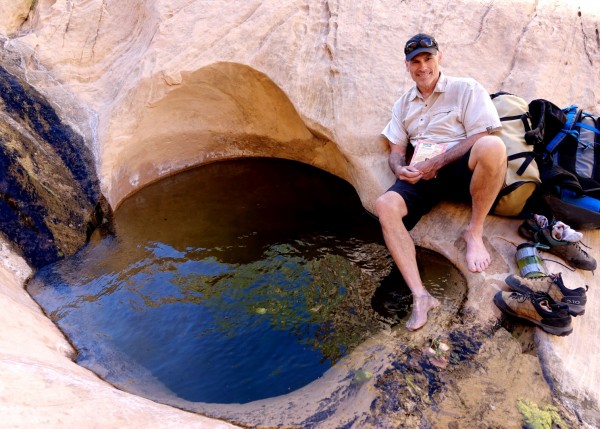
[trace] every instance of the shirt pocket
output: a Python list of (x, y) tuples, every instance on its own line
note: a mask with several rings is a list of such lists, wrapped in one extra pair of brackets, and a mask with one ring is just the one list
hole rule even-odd
[(429, 121), (426, 128), (426, 134), (430, 136), (434, 136), (447, 139), (455, 139), (464, 137), (465, 133), (462, 124), (459, 119), (458, 109), (455, 107), (448, 107), (444, 108), (439, 108), (434, 110), (432, 109), (429, 113)]

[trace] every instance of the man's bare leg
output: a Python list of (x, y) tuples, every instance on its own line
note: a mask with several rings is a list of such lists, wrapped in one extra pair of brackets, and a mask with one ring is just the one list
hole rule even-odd
[(379, 197), (376, 203), (376, 210), (382, 229), (386, 244), (394, 261), (412, 293), (413, 303), (411, 316), (406, 324), (407, 329), (413, 331), (419, 329), (427, 323), (428, 311), (440, 305), (439, 301), (428, 292), (423, 285), (420, 276), (416, 259), (416, 250), (413, 240), (403, 224), (402, 219), (407, 213), (406, 206), (402, 197), (395, 192), (390, 191)]
[(499, 137), (489, 135), (481, 138), (473, 145), (469, 161), (469, 167), (473, 172), (470, 189), (472, 200), (472, 212), (469, 224), (463, 235), (467, 245), (466, 258), (468, 269), (473, 272), (482, 272), (491, 264), (491, 258), (483, 242), (483, 232), (484, 222), (504, 182), (507, 162), (505, 145)]
[(417, 296), (413, 294), (413, 302), (411, 315), (406, 324), (406, 328), (411, 331), (415, 331), (422, 327), (427, 323), (429, 310), (438, 307), (440, 304), (439, 300), (428, 293), (423, 296)]

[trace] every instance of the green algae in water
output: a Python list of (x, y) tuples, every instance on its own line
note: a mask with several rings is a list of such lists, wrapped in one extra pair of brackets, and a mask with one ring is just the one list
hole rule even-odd
[(162, 180), (129, 197), (115, 212), (114, 236), (96, 237), (73, 257), (39, 270), (28, 290), (77, 347), (78, 361), (118, 387), (152, 398), (175, 395), (191, 402), (240, 403), (280, 395), (297, 389), (320, 377), (330, 366), (383, 326), (371, 304), (371, 296), (392, 263), (381, 241), (379, 223), (365, 212), (350, 184), (306, 165), (280, 160), (255, 159), (212, 164)]
[(567, 428), (567, 426), (562, 419), (557, 408), (551, 405), (539, 406), (533, 402), (521, 399), (517, 401), (517, 408), (522, 415), (524, 420), (524, 428), (529, 429), (542, 429)]

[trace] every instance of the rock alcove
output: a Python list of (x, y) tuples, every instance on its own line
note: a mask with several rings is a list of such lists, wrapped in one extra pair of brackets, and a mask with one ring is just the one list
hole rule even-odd
[(176, 85), (172, 85), (166, 93), (143, 110), (127, 134), (127, 139), (116, 139), (108, 143), (104, 151), (105, 157), (112, 160), (110, 168), (113, 172), (106, 193), (112, 204), (117, 204), (125, 197), (137, 189), (166, 175), (212, 161), (244, 157), (270, 157), (294, 160), (312, 165), (352, 183), (350, 167), (339, 146), (318, 132), (308, 128), (284, 92), (264, 74), (250, 67), (241, 64), (221, 62), (210, 65), (193, 72), (181, 74), (181, 81)]
[[(283, 92), (264, 75), (246, 66), (228, 63), (220, 63), (183, 76), (182, 83), (147, 109), (129, 143), (120, 149), (120, 164), (116, 177), (118, 193), (110, 194), (113, 200), (123, 201), (124, 197), (174, 171), (189, 169), (197, 165), (227, 159), (265, 156), (291, 159), (318, 166), (346, 179), (350, 177), (344, 158), (335, 144), (323, 137), (318, 137), (307, 128)], [(237, 406), (180, 402), (154, 394), (152, 398), (161, 402), (212, 416), (246, 424), (295, 425), (315, 425), (352, 420), (360, 413), (366, 415), (377, 394), (360, 395), (360, 403), (347, 412), (339, 405), (346, 402), (355, 403), (358, 392), (366, 392), (383, 372), (391, 366), (396, 355), (396, 336), (385, 331), (370, 339), (315, 383), (285, 396)], [(462, 277), (455, 269), (450, 282), (454, 287), (446, 297), (446, 308), (450, 310), (449, 315), (455, 314), (464, 298), (465, 291)], [(288, 414), (282, 417), (280, 411), (283, 407), (288, 409)], [(90, 177), (94, 177), (92, 168), (88, 165)], [(66, 144), (70, 141), (65, 138), (60, 142)], [(89, 227), (86, 231), (88, 238), (91, 232)]]
[[(27, 274), (27, 268), (17, 262), (13, 262), (13, 255), (9, 252), (6, 258), (9, 262), (7, 278), (10, 288), (7, 293), (9, 297), (3, 308), (7, 309), (4, 315), (3, 325), (7, 328), (3, 334), (12, 345), (6, 353), (9, 359), (4, 361), (8, 371), (3, 371), (3, 380), (9, 385), (19, 386), (23, 395), (13, 395), (5, 403), (10, 404), (3, 414), (9, 421), (46, 422), (49, 415), (60, 415), (62, 419), (78, 419), (70, 421), (81, 421), (82, 417), (102, 414), (115, 425), (123, 425), (132, 423), (128, 418), (134, 417), (140, 425), (147, 423), (151, 426), (164, 425), (165, 420), (179, 424), (184, 422), (190, 425), (207, 425), (211, 427), (229, 426), (219, 422), (203, 420), (198, 416), (192, 416), (167, 407), (158, 406), (154, 403), (116, 391), (106, 384), (98, 383), (97, 379), (79, 368), (73, 366), (65, 357), (70, 355), (71, 350), (62, 337), (35, 309), (31, 302), (19, 292), (19, 284)], [(158, 144), (147, 146), (155, 153), (146, 152), (139, 147), (144, 147), (144, 141), (137, 138), (144, 135), (151, 140), (158, 131), (154, 129), (152, 121), (143, 122), (147, 128), (144, 133), (137, 118), (153, 116), (145, 112), (138, 117), (134, 114), (124, 117), (127, 124), (133, 115), (134, 120), (124, 133), (115, 133), (116, 138), (100, 138), (101, 144), (98, 150), (102, 152), (100, 173), (105, 192), (112, 205), (116, 206), (127, 196), (140, 187), (172, 172), (193, 167), (198, 164), (216, 159), (245, 156), (260, 152), (261, 147), (269, 147), (275, 152), (282, 149), (281, 145), (276, 143), (296, 141), (288, 136), (282, 140), (256, 139), (251, 137), (258, 135), (267, 138), (271, 133), (263, 131), (257, 133), (250, 127), (250, 134), (243, 134), (247, 143), (256, 143), (247, 147), (236, 147), (235, 127), (226, 120), (216, 134), (209, 130), (195, 129), (196, 137), (209, 137), (205, 140), (199, 139), (181, 139), (182, 144), (170, 150)], [(598, 422), (596, 395), (592, 394), (596, 388), (597, 372), (593, 363), (595, 359), (589, 359), (589, 350), (580, 354), (581, 344), (595, 335), (593, 313), (581, 321), (577, 321), (577, 337), (555, 341), (537, 333), (536, 340), (545, 365), (545, 374), (552, 382), (554, 393), (560, 395), (564, 404), (578, 411), (587, 421)], [(517, 28), (523, 19), (528, 27), (522, 32), (514, 32), (515, 37), (520, 34), (518, 42), (513, 38), (506, 43), (515, 49), (502, 49), (509, 56), (516, 54), (511, 63), (510, 58), (498, 59), (497, 64), (510, 64), (513, 69), (509, 70), (499, 67), (498, 72), (504, 78), (499, 78), (492, 72), (486, 71), (482, 77), (491, 89), (499, 86), (496, 79), (511, 90), (522, 91), (523, 95), (544, 96), (543, 92), (533, 94), (544, 84), (532, 85), (529, 89), (519, 86), (519, 81), (528, 86), (530, 80), (525, 78), (521, 79), (513, 74), (515, 70), (523, 69), (521, 76), (539, 76), (542, 72), (529, 74), (525, 58), (531, 56), (518, 54), (522, 52), (529, 52), (523, 46), (532, 46), (531, 42), (536, 39), (534, 31), (530, 31), (539, 24), (539, 31), (547, 34), (548, 27), (580, 29), (585, 40), (590, 41), (594, 38), (585, 37), (587, 21), (582, 20), (574, 24), (566, 18), (560, 22), (551, 19), (554, 9), (544, 2), (538, 8), (537, 4), (527, 13), (520, 13), (524, 10), (518, 6), (520, 18), (513, 21)], [(333, 172), (356, 186), (367, 207), (370, 200), (364, 191), (370, 187), (365, 182), (365, 168), (359, 173), (357, 167), (359, 157), (365, 154), (357, 150), (349, 154), (346, 148), (342, 154), (336, 144), (343, 148), (343, 126), (332, 126), (322, 128), (311, 127), (313, 135), (318, 137), (301, 138), (297, 141), (307, 143), (302, 148), (315, 148), (298, 154), (298, 159)], [(484, 322), (496, 320), (498, 316), (490, 304), (490, 295), (496, 290), (502, 288), (503, 275), (511, 270), (512, 256), (510, 247), (499, 241), (494, 237), (501, 236), (514, 239), (514, 222), (491, 218), (489, 224), (489, 242), (493, 245), (497, 262), (492, 271), (481, 278), (476, 278), (466, 273), (469, 284), (469, 299), (465, 308), (477, 313)], [(445, 205), (425, 220), (415, 233), (415, 237), (418, 243), (439, 252), (461, 266), (462, 243), (448, 238), (448, 231), (458, 231), (465, 226), (466, 212), (463, 208)], [(152, 100), (146, 105), (151, 109), (157, 106), (173, 92), (185, 86), (186, 78), (211, 69), (215, 65), (190, 73), (173, 73), (165, 74), (166, 87), (163, 95), (138, 98), (131, 101), (130, 107), (136, 108), (141, 104), (145, 106), (148, 98)], [(392, 101), (393, 96), (383, 97), (390, 89), (398, 87), (398, 82), (379, 78), (380, 74), (373, 80), (370, 72), (368, 81), (374, 80), (376, 85), (372, 87), (373, 98), (381, 97), (386, 109)], [(460, 51), (477, 57), (482, 52), (475, 49), (465, 51), (462, 47), (465, 41), (474, 48), (480, 45), (484, 48), (491, 45), (499, 47), (485, 30), (476, 37), (477, 43), (469, 43), (472, 34), (466, 33), (459, 41)], [(383, 107), (377, 112), (371, 112), (363, 106), (357, 106), (353, 100), (351, 111), (354, 116), (359, 112), (366, 115), (372, 114), (365, 124), (370, 139), (380, 128), (374, 117), (380, 118), (387, 111)], [(320, 116), (314, 113), (320, 109), (309, 102), (313, 99), (319, 99), (314, 94), (315, 89), (307, 88), (307, 99), (298, 105), (301, 113), (293, 112), (299, 117), (309, 116), (305, 122), (311, 124), (320, 121), (313, 119)], [(588, 96), (578, 95), (577, 89), (572, 86), (570, 91), (553, 93), (547, 97), (562, 103), (571, 102), (575, 98), (582, 102), (592, 98), (594, 91), (587, 91)], [(506, 12), (497, 3), (487, 6), (480, 22), (488, 24), (497, 23), (498, 28), (502, 28), (502, 15), (498, 16), (498, 10)], [(381, 410), (397, 418), (415, 411), (399, 408), (397, 404), (388, 403)], [(223, 57), (256, 65), (257, 69), (265, 70), (270, 68), (258, 60), (247, 61), (239, 55), (231, 54), (223, 55), (219, 52), (218, 59)], [(229, 68), (233, 70), (248, 68), (250, 74), (264, 78), (265, 75), (248, 67), (229, 63), (218, 63), (217, 71)], [(590, 44), (582, 44), (587, 55), (574, 53), (584, 60), (586, 67), (597, 56), (594, 50), (588, 49)], [(435, 337), (440, 333), (429, 329), (410, 339), (415, 343), (428, 337)], [(343, 65), (345, 52), (343, 43), (336, 51), (338, 65)], [(36, 344), (40, 347), (22, 347), (20, 337), (26, 333), (31, 340), (28, 344)], [(375, 157), (377, 167), (385, 167), (384, 155), (378, 153)], [(240, 83), (233, 72), (222, 74), (231, 83)], [(536, 69), (542, 69), (547, 78), (552, 80), (556, 75), (548, 72), (548, 67), (540, 67), (536, 64)], [(494, 410), (503, 410), (495, 404), (490, 404), (487, 416), (493, 418)], [(333, 15), (329, 14), (330, 18), (342, 20), (345, 11), (340, 9)], [(51, 53), (48, 58), (56, 56), (60, 62), (60, 55), (56, 55), (51, 44), (45, 47)], [(384, 73), (393, 76), (397, 76), (388, 70), (398, 69), (387, 63)], [(572, 76), (572, 73), (564, 73), (564, 68), (556, 66), (555, 71), (565, 76)], [(576, 59), (569, 62), (580, 70), (585, 70)], [(573, 85), (584, 85), (585, 79), (572, 79)], [(72, 25), (66, 38), (77, 33), (76, 26)], [(589, 377), (582, 378), (578, 371), (584, 367)], [(277, 82), (294, 81), (290, 73), (285, 80), (281, 78)], [(390, 32), (399, 33), (397, 27), (384, 27)], [(49, 12), (51, 2), (40, 2)], [(511, 374), (512, 367), (507, 367), (501, 374)], [(60, 410), (56, 406), (56, 398), (62, 398)], [(418, 13), (424, 12), (422, 8), (407, 8)], [(37, 395), (34, 407), (29, 399), (33, 395)], [(473, 14), (477, 14), (478, 7), (468, 8)], [(217, 55), (208, 52), (208, 57), (214, 61)], [(559, 10), (556, 14), (565, 17), (570, 15)], [(353, 133), (346, 133), (345, 137), (361, 133), (353, 129)], [(276, 75), (272, 67), (264, 73)], [(61, 2), (52, 2), (56, 8), (63, 6)], [(499, 422), (504, 422), (509, 418), (504, 414)], [(438, 16), (439, 20), (448, 24), (450, 21)], [(548, 66), (552, 65), (554, 60), (548, 56)], [(180, 106), (179, 112), (186, 112), (186, 106)], [(506, 351), (506, 346), (498, 349), (503, 355)], [(85, 397), (89, 400), (84, 403), (80, 402), (80, 397)], [(409, 22), (410, 20), (399, 18), (396, 22)], [(60, 38), (64, 36), (59, 32), (52, 32)], [(460, 19), (460, 27), (462, 32), (464, 20)], [(362, 37), (368, 43), (372, 43), (369, 37)], [(531, 18), (537, 25), (528, 25)], [(504, 337), (501, 341), (506, 344), (510, 341)], [(453, 33), (451, 29), (442, 30), (449, 34)], [(479, 405), (482, 401), (480, 397), (474, 404)], [(247, 124), (242, 114), (241, 124)], [(341, 123), (351, 123), (342, 117)], [(82, 82), (78, 81), (74, 87), (80, 87)], [(207, 144), (208, 150), (204, 150), (203, 141)], [(253, 83), (262, 79), (248, 79)], [(160, 124), (160, 117), (152, 118)], [(60, 66), (54, 70), (60, 75)], [(390, 36), (389, 40), (395, 43), (395, 38)], [(140, 408), (145, 409), (144, 413), (137, 412)], [(561, 52), (561, 64), (570, 64), (563, 61)], [(463, 63), (464, 56), (457, 55)], [(489, 26), (485, 26), (493, 31), (494, 25)], [(388, 381), (394, 382), (393, 377), (388, 377)], [(103, 23), (109, 17), (105, 13)], [(226, 107), (235, 104), (225, 102)], [(18, 309), (21, 313), (13, 311), (12, 307)], [(307, 80), (299, 79), (300, 85)], [(369, 400), (370, 396), (365, 396), (363, 400)], [(361, 51), (352, 49), (353, 54)], [(273, 85), (267, 78), (266, 84)], [(185, 124), (174, 122), (180, 127)], [(185, 100), (185, 94), (178, 94)], [(597, 242), (598, 235), (592, 235)], [(583, 17), (589, 16), (585, 10)], [(506, 14), (506, 19), (510, 19), (510, 14)], [(566, 33), (552, 32), (557, 35)], [(386, 40), (387, 36), (377, 40)], [(555, 46), (564, 46), (557, 42)], [(366, 171), (374, 167), (373, 163)], [(460, 400), (452, 405), (459, 405)], [(118, 415), (113, 411), (118, 408)], [(353, 19), (355, 9), (352, 7)], [(338, 26), (331, 25), (332, 30)], [(352, 74), (360, 72), (355, 69)], [(76, 18), (78, 10), (74, 10)], [(287, 66), (283, 70), (291, 70)], [(517, 357), (513, 361), (516, 366)], [(468, 376), (464, 380), (472, 380)], [(226, 39), (224, 45), (230, 42)], [(379, 87), (376, 82), (382, 82)], [(251, 124), (257, 124), (250, 119)], [(365, 156), (370, 161), (369, 154)], [(20, 306), (14, 306), (17, 301)], [(16, 331), (20, 334), (10, 334)], [(15, 356), (14, 364), (11, 358)], [(586, 281), (594, 280), (589, 277)], [(367, 29), (372, 27), (366, 24)], [(107, 131), (104, 127), (101, 132)], [(338, 136), (332, 136), (337, 132)], [(186, 137), (185, 133), (180, 137)], [(41, 45), (43, 50), (44, 41)], [(294, 99), (298, 101), (297, 95)]]

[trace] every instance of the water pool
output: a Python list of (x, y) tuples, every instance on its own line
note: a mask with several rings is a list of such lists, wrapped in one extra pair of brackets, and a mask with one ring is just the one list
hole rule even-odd
[[(246, 159), (211, 164), (166, 178), (143, 189), (124, 201), (115, 212), (113, 230), (95, 233), (90, 243), (72, 257), (39, 270), (28, 286), (29, 292), (73, 343), (78, 352), (76, 361), (118, 387), (150, 398), (175, 397), (191, 402), (234, 404), (282, 395), (309, 384), (369, 336), (405, 317), (411, 296), (393, 269), (393, 264), (383, 244), (378, 222), (364, 210), (351, 185), (323, 171), (295, 162), (270, 159)], [(429, 256), (435, 278), (426, 275), (425, 282), (434, 289), (445, 268)]]
[(320, 377), (329, 367), (385, 323), (371, 305), (373, 290), (384, 275), (390, 273), (391, 263), (382, 244), (378, 222), (364, 211), (352, 186), (324, 172), (296, 162), (268, 159), (254, 159), (215, 163), (167, 178), (147, 187), (127, 199), (115, 212), (113, 232), (95, 235), (75, 256), (40, 270), (27, 288), (55, 323), (65, 332), (78, 350), (77, 361), (119, 387), (142, 393), (158, 389), (189, 401), (228, 403), (242, 403), (288, 393)]

